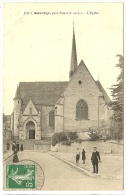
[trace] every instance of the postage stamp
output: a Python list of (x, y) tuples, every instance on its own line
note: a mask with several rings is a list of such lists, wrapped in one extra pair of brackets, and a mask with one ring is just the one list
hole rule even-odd
[(36, 170), (36, 166), (35, 165), (31, 165), (27, 164), (28, 165), (16, 164), (12, 164), (10, 165), (6, 165), (6, 188), (12, 188), (10, 189), (14, 188), (19, 189), (17, 188), (22, 188), (26, 189), (26, 188), (30, 189), (34, 189), (36, 186), (36, 179), (35, 175), (36, 171), (34, 170)]
[(8, 165), (7, 161), (5, 162), (4, 163), (4, 171), (3, 171), (5, 175), (4, 183), (3, 188), (7, 190), (40, 190), (43, 188), (45, 180), (45, 175), (41, 165), (35, 161), (27, 159), (20, 159), (20, 162), (19, 162), (15, 164), (14, 163), (12, 164), (11, 158), (10, 156), (10, 161)]

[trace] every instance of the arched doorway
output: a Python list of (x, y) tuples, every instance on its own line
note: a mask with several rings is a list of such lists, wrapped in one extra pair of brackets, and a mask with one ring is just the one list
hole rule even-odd
[(27, 136), (28, 134), (27, 139), (35, 139), (35, 126), (34, 122), (30, 121), (26, 124), (26, 129), (28, 133)]

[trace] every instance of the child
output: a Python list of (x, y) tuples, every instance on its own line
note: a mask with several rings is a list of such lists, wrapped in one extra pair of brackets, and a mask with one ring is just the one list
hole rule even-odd
[(77, 148), (76, 155), (76, 164), (80, 163), (79, 162), (80, 157), (80, 153), (79, 148)]

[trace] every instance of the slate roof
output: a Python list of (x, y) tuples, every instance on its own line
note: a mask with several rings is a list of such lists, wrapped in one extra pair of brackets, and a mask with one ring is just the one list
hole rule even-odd
[(20, 82), (19, 86), (21, 101), (22, 99), (22, 104), (27, 104), (30, 98), (32, 98), (31, 99), (35, 105), (55, 105), (56, 101), (57, 102), (61, 95), (63, 93), (67, 86), (68, 82)]
[(18, 85), (17, 88), (14, 99), (20, 99), (21, 98), (20, 95), (20, 91)]
[(95, 81), (100, 91), (103, 93), (105, 100), (106, 103), (109, 103), (111, 100), (106, 92), (99, 81)]

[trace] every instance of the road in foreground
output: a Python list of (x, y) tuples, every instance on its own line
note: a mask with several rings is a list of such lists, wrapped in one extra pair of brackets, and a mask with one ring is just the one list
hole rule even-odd
[[(115, 180), (96, 178), (91, 178), (76, 170), (71, 167), (63, 162), (52, 156), (48, 153), (34, 152), (27, 151), (29, 152), (23, 151), (25, 152), (18, 152), (19, 160), (27, 159), (36, 161), (42, 168), (44, 172), (45, 176), (45, 181), (42, 190), (123, 190), (123, 181), (121, 180)], [(9, 160), (6, 163), (6, 164), (10, 163)]]

